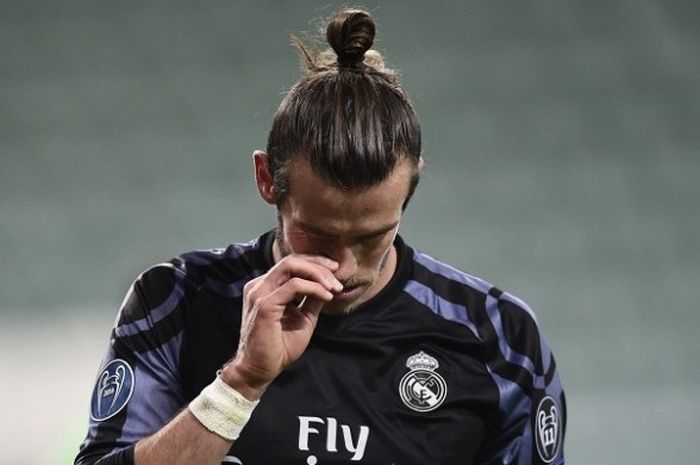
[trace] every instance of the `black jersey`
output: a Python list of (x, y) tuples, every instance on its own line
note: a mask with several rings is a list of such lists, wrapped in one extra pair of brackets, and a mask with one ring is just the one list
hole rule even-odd
[[(482, 281), (411, 249), (397, 236), (398, 265), (393, 277), (385, 288), (351, 314), (343, 316), (321, 315), (307, 350), (272, 383), (223, 462), (242, 465), (419, 464), (562, 464), (566, 403), (554, 360), (532, 312), (522, 301)], [(134, 443), (164, 426), (214, 379), (217, 370), (234, 355), (239, 336), (243, 287), (248, 280), (265, 273), (272, 265), (272, 232), (249, 243), (233, 245), (226, 249), (192, 252), (147, 270), (134, 282), (119, 312), (106, 356), (93, 391), (89, 432), (74, 463), (79, 464), (132, 464)]]

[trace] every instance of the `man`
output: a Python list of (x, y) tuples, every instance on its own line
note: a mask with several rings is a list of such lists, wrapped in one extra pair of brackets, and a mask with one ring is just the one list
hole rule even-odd
[(526, 464), (563, 463), (564, 398), (554, 360), (530, 310), (517, 298), (410, 248), (397, 234), (402, 214), (415, 188), (422, 166), (418, 118), (395, 77), (371, 48), (375, 30), (373, 19), (365, 11), (343, 10), (330, 20), (326, 34), (334, 53), (314, 53), (298, 43), (309, 72), (293, 87), (276, 113), (266, 151), (253, 154), (256, 183), (262, 200), (277, 207), (279, 227), (253, 241), (212, 251), (188, 253), (144, 272), (134, 283), (122, 306), (92, 398), (90, 429), (75, 464), (318, 464), (347, 463)]

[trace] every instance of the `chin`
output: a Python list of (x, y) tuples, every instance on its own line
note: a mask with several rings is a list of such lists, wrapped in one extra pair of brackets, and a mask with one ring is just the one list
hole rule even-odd
[(331, 302), (327, 304), (322, 308), (321, 313), (326, 315), (333, 316), (340, 316), (350, 314), (362, 305), (363, 301), (359, 299), (354, 301), (342, 304), (335, 302)]

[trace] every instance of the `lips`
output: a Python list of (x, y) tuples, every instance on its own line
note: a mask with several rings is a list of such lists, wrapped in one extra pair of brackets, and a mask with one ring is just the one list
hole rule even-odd
[(354, 285), (356, 286), (347, 287), (345, 288), (334, 296), (334, 300), (352, 300), (360, 296), (363, 290), (363, 285)]

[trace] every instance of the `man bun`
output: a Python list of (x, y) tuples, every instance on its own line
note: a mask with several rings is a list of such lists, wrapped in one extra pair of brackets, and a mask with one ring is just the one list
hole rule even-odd
[(408, 160), (414, 168), (411, 178), (406, 203), (417, 185), (420, 171), (421, 133), (417, 115), (393, 70), (386, 68), (380, 54), (372, 48), (375, 36), (375, 21), (367, 12), (356, 9), (343, 9), (330, 17), (319, 31), (321, 36), (326, 33), (326, 44), (318, 37), (306, 44), (296, 36), (292, 35), (292, 43), (300, 54), (304, 74), (291, 88), (276, 111), (268, 137), (267, 152), (279, 205), (292, 189), (293, 177), (288, 174), (290, 161), (299, 158), (306, 158), (314, 170), (334, 185), (348, 191), (374, 186), (388, 178), (399, 161)]
[(329, 21), (326, 32), (326, 37), (328, 42), (337, 56), (337, 62), (339, 67), (355, 67), (364, 61), (365, 53), (370, 49), (373, 44), (375, 33), (375, 24), (373, 19), (367, 12), (356, 9), (347, 9), (336, 13)]

